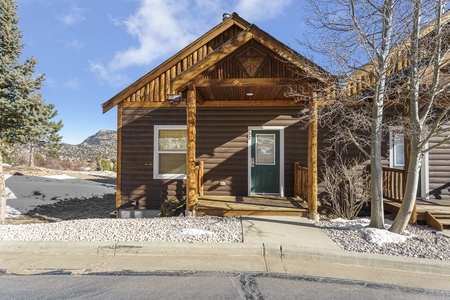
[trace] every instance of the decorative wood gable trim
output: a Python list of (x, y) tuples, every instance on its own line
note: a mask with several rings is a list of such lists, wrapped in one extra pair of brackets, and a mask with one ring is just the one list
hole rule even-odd
[(231, 17), (219, 24), (201, 37), (154, 69), (133, 83), (108, 101), (102, 104), (103, 113), (105, 113), (118, 104), (125, 101), (129, 102), (142, 101), (163, 101), (170, 92), (170, 80), (213, 51), (229, 39), (233, 37), (241, 31), (250, 26), (250, 23), (239, 17), (237, 14), (233, 13)]
[[(238, 35), (186, 70), (172, 80), (172, 91), (179, 92), (184, 90), (189, 83), (195, 80), (196, 87), (203, 84), (200, 82), (205, 82), (209, 79), (203, 78), (198, 78), (202, 75), (206, 75), (203, 77), (208, 77), (206, 73), (209, 70), (214, 70), (218, 64), (224, 60), (246, 44), (253, 41), (267, 49), (265, 52), (251, 46), (234, 56), (234, 58), (248, 78), (252, 78), (256, 77), (257, 73), (270, 57), (277, 57), (280, 63), (286, 65), (291, 65), (292, 69), (298, 69), (302, 76), (291, 74), (294, 77), (301, 78), (307, 77), (313, 80), (328, 84), (333, 78), (327, 72), (286, 46), (252, 24)], [(271, 52), (270, 56), (266, 52)]]

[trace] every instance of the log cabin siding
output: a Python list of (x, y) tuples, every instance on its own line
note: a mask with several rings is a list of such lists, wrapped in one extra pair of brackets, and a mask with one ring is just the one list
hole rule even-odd
[[(428, 157), (429, 163), (429, 194), (430, 198), (437, 199), (450, 199), (450, 144), (448, 143), (442, 145), (435, 149), (430, 152)], [(430, 140), (429, 145), (431, 147), (440, 141), (441, 141), (441, 138), (435, 137)]]
[(165, 180), (153, 179), (153, 153), (154, 125), (186, 125), (185, 108), (123, 108), (122, 115), (122, 134), (121, 181), (121, 205), (125, 204), (129, 201), (135, 199), (139, 200), (139, 208), (152, 209), (159, 209), (161, 201), (167, 198), (178, 196), (182, 197), (185, 191), (183, 180)]
[[(246, 196), (248, 192), (248, 126), (285, 126), (284, 161), (285, 175), (284, 190), (285, 196), (293, 196), (293, 162), (298, 161), (305, 167), (307, 163), (307, 131), (297, 117), (300, 108), (296, 107), (244, 108), (205, 108), (199, 107), (197, 111), (197, 161), (204, 160), (204, 195), (239, 195)], [(186, 125), (186, 111), (184, 107), (168, 108), (123, 108), (122, 115), (122, 131), (121, 184), (122, 206), (132, 199), (139, 199), (139, 208), (152, 209), (159, 209), (162, 201), (167, 198), (174, 197), (181, 197), (185, 195), (185, 180), (167, 180), (153, 179), (153, 153), (154, 125)], [(225, 185), (220, 185), (221, 181), (225, 181)]]
[[(297, 117), (299, 108), (293, 107), (282, 107), (260, 108), (256, 107), (246, 108), (198, 108), (197, 126), (197, 160), (204, 160), (204, 195), (247, 195), (248, 191), (248, 126), (285, 126), (285, 159), (284, 163), (285, 173), (284, 191), (286, 196), (293, 196), (293, 162), (300, 161), (305, 166), (307, 161), (307, 130), (301, 130), (301, 125)], [(226, 185), (220, 185), (220, 181), (224, 181)]]

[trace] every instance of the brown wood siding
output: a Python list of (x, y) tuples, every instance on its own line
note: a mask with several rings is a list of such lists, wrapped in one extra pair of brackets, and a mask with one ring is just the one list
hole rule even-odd
[[(429, 154), (429, 192), (430, 198), (439, 199), (450, 199), (450, 144), (446, 143), (433, 150)], [(429, 146), (433, 146), (441, 140), (438, 136), (430, 140)]]
[(174, 197), (182, 197), (185, 193), (183, 180), (153, 180), (153, 149), (154, 125), (185, 125), (185, 108), (124, 108), (122, 114), (122, 132), (121, 187), (121, 204), (125, 205), (129, 200), (138, 199), (140, 208), (153, 209), (159, 209), (161, 201), (167, 198)]
[[(293, 107), (281, 108), (205, 108), (199, 107), (197, 113), (197, 160), (204, 160), (204, 195), (236, 195), (246, 196), (248, 191), (247, 174), (248, 145), (247, 136), (249, 126), (285, 126), (285, 196), (293, 196), (293, 162), (298, 161), (306, 167), (307, 159), (307, 130), (301, 128), (302, 124), (298, 120), (297, 115), (300, 108)], [(153, 179), (153, 147), (154, 125), (185, 125), (185, 108), (124, 108), (122, 115), (122, 152), (121, 167), (122, 171), (121, 184), (122, 205), (133, 199), (139, 199), (139, 208), (154, 209), (159, 209), (161, 201), (167, 198), (185, 196), (185, 184), (183, 180), (165, 180)], [(225, 181), (225, 186), (220, 186), (220, 181)]]
[[(198, 108), (197, 126), (197, 159), (204, 161), (204, 195), (224, 195), (245, 196), (248, 192), (248, 126), (286, 126), (285, 131), (285, 196), (293, 196), (293, 163), (298, 160), (305, 166), (307, 161), (307, 130), (301, 130), (297, 116), (299, 108), (280, 108), (276, 107), (270, 108), (218, 108)], [(226, 186), (220, 185), (220, 181), (224, 181)]]

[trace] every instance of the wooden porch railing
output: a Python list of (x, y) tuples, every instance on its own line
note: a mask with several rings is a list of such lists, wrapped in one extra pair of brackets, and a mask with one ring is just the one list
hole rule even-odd
[(404, 181), (405, 177), (404, 170), (385, 167), (382, 168), (383, 178), (383, 197), (390, 200), (401, 203), (405, 186), (405, 182)]
[(198, 196), (203, 196), (204, 192), (204, 161), (198, 161), (196, 164), (195, 170), (195, 174), (197, 183), (197, 192)]
[(303, 200), (307, 200), (308, 196), (307, 190), (308, 188), (308, 169), (305, 167), (301, 167), (299, 162), (294, 162), (294, 197), (299, 197), (303, 199)]

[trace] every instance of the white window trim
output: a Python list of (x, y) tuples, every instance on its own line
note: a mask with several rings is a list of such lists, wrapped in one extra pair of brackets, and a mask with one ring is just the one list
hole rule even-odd
[[(390, 126), (389, 129), (389, 165), (392, 169), (394, 166), (394, 158), (395, 160), (394, 153), (394, 132), (398, 132), (403, 134), (403, 127), (399, 126)], [(403, 167), (405, 166), (403, 165), (402, 165)]]
[[(427, 151), (422, 159), (422, 165), (420, 173), (421, 179), (421, 197), (425, 199), (429, 199), (429, 159)], [(402, 132), (404, 127), (398, 126), (389, 126), (389, 161), (390, 167), (394, 167), (394, 151), (393, 146), (394, 142), (394, 131)], [(425, 149), (429, 147), (427, 142), (424, 147)]]
[[(163, 129), (164, 130), (187, 130), (187, 125), (155, 125), (154, 127), (153, 160), (153, 179), (186, 179), (186, 174), (159, 174), (159, 155), (158, 146), (159, 134), (159, 130)], [(164, 153), (182, 153), (186, 154), (186, 151), (177, 151), (167, 152)]]

